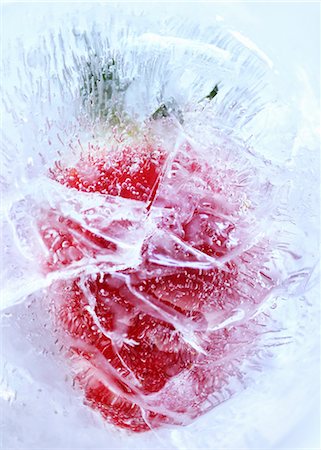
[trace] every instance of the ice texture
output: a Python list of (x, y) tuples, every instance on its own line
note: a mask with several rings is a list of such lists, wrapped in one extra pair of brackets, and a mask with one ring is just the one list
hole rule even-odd
[[(173, 17), (162, 20), (151, 14), (133, 15), (109, 4), (108, 8), (84, 6), (78, 13), (66, 17), (69, 27), (60, 27), (58, 10), (53, 9), (55, 24), (19, 43), (12, 39), (4, 56), (3, 67), (6, 78), (3, 100), (5, 117), (2, 162), (2, 329), (3, 347), (1, 388), (4, 416), (3, 448), (80, 448), (104, 447), (107, 439), (117, 448), (186, 448), (197, 434), (196, 448), (210, 448), (214, 438), (219, 448), (256, 445), (255, 431), (272, 443), (267, 431), (273, 422), (274, 398), (280, 378), (288, 391), (295, 383), (303, 393), (306, 367), (296, 374), (298, 358), (305, 367), (316, 365), (317, 306), (311, 301), (316, 288), (318, 256), (314, 246), (318, 236), (317, 149), (312, 99), (305, 89), (301, 110), (279, 93), (272, 62), (238, 33), (230, 31), (218, 23), (203, 29)], [(266, 426), (256, 406), (270, 403)], [(216, 85), (218, 93), (212, 98), (207, 97)], [(150, 431), (139, 436), (132, 431)]]

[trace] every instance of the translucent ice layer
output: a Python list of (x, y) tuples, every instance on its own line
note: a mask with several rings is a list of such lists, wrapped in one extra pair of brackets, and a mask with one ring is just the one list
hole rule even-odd
[[(27, 435), (28, 420), (34, 420), (48, 409), (40, 394), (53, 392), (46, 418), (51, 421), (51, 410), (59, 417), (53, 421), (57, 429), (73, 429), (91, 419), (85, 445), (102, 444), (106, 432), (116, 437), (120, 428), (105, 429), (104, 421), (131, 431), (154, 431), (160, 440), (169, 436), (171, 445), (185, 448), (195, 419), (205, 414), (220, 421), (212, 409), (246, 389), (248, 393), (261, 380), (274, 377), (278, 359), (290, 354), (310, 335), (316, 309), (304, 296), (313, 287), (318, 256), (313, 249), (318, 230), (317, 182), (314, 129), (297, 107), (293, 109), (280, 97), (271, 61), (240, 36), (218, 25), (201, 29), (172, 18), (161, 20), (151, 15), (132, 16), (116, 7), (100, 18), (100, 7), (90, 8), (90, 15), (75, 14), (68, 28), (50, 27), (34, 42), (11, 43), (3, 61), (7, 77), (4, 95), (5, 120), (2, 183), (3, 199), (1, 224), (4, 238), (3, 295), (2, 313), (6, 346), (3, 382), (3, 399), (11, 406), (5, 426), (10, 446), (39, 445), (47, 438), (50, 445), (77, 446), (83, 440), (54, 441), (37, 433), (33, 443)], [(149, 446), (148, 442), (129, 437), (133, 445)], [(38, 391), (26, 394), (30, 379)], [(316, 340), (310, 339), (307, 354), (313, 352)], [(308, 175), (311, 183), (301, 183)]]

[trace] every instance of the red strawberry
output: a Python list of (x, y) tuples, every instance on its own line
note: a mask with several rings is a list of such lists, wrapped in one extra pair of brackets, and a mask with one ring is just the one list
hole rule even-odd
[[(216, 178), (217, 172), (204, 161), (199, 160), (188, 144), (173, 157), (160, 148), (124, 147), (120, 152), (94, 156), (83, 156), (72, 168), (57, 164), (50, 177), (68, 188), (87, 193), (122, 198), (142, 203), (145, 211), (138, 221), (143, 229), (148, 219), (152, 225), (147, 228), (138, 265), (110, 272), (105, 269), (94, 275), (84, 274), (58, 285), (59, 291), (53, 295), (55, 316), (65, 346), (71, 359), (76, 380), (85, 392), (86, 402), (114, 424), (136, 431), (143, 431), (165, 423), (184, 424), (218, 402), (213, 395), (222, 395), (228, 384), (228, 377), (236, 374), (233, 363), (244, 358), (256, 332), (248, 325), (228, 325), (215, 329), (225, 320), (229, 320), (239, 307), (247, 316), (268, 293), (268, 287), (252, 283), (265, 263), (262, 248), (240, 249), (241, 198), (227, 188), (225, 193)], [(55, 270), (101, 254), (112, 260), (119, 250), (119, 243), (137, 223), (118, 218), (103, 226), (83, 214), (81, 223), (54, 210), (45, 212), (40, 227), (43, 240), (49, 251), (47, 270)], [(242, 346), (236, 343), (238, 334), (242, 335)], [(112, 239), (116, 234), (119, 240)]]
[(163, 150), (158, 148), (154, 149), (149, 146), (134, 148), (128, 146), (123, 148), (121, 152), (109, 152), (108, 159), (103, 157), (99, 158), (90, 156), (80, 161), (77, 167), (67, 168), (61, 171), (52, 171), (52, 177), (69, 188), (75, 188), (80, 191), (89, 192), (96, 192), (136, 200), (147, 202), (152, 196), (155, 189), (159, 181), (159, 177), (165, 158), (165, 154)]

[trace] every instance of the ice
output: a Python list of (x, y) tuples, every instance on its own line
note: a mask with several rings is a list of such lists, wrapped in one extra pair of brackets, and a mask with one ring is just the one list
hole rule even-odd
[[(20, 43), (13, 33), (4, 52), (4, 131), (1, 180), (2, 184), (1, 225), (3, 241), (1, 398), (3, 411), (3, 448), (103, 448), (107, 444), (116, 448), (188, 448), (193, 441), (196, 448), (210, 448), (214, 440), (218, 448), (272, 446), (284, 432), (274, 415), (284, 397), (298, 418), (295, 406), (313, 395), (317, 363), (317, 306), (315, 302), (318, 256), (314, 246), (318, 233), (318, 161), (313, 99), (308, 80), (301, 74), (304, 90), (300, 101), (277, 91), (278, 82), (272, 61), (251, 41), (220, 23), (201, 28), (166, 15), (136, 14), (116, 6), (79, 6), (74, 10), (67, 6), (36, 8), (27, 16), (38, 23), (33, 30), (22, 29)], [(38, 20), (50, 9), (52, 21)], [(6, 12), (9, 22), (16, 14), (10, 7)], [(70, 26), (61, 26), (61, 15)], [(215, 96), (208, 96), (215, 86)]]

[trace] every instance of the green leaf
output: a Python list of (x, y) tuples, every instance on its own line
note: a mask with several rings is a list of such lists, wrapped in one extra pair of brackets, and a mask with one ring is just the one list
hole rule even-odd
[(130, 83), (128, 80), (121, 79), (119, 67), (119, 64), (113, 56), (100, 57), (97, 53), (88, 54), (88, 58), (84, 63), (80, 74), (81, 80), (80, 92), (85, 106), (93, 118), (98, 118), (115, 121), (115, 117), (119, 116), (123, 113), (124, 94)]
[(216, 84), (209, 94), (204, 98), (206, 98), (210, 100), (211, 100), (217, 95), (219, 90), (218, 88), (218, 84)]
[(166, 102), (161, 103), (159, 107), (156, 110), (151, 116), (152, 119), (155, 120), (168, 117), (172, 115), (176, 117), (178, 121), (182, 124), (184, 121), (182, 112), (179, 107), (175, 99), (171, 98)]
[(167, 107), (165, 104), (161, 104), (157, 110), (151, 115), (152, 119), (156, 120), (162, 118), (168, 117), (170, 115)]

